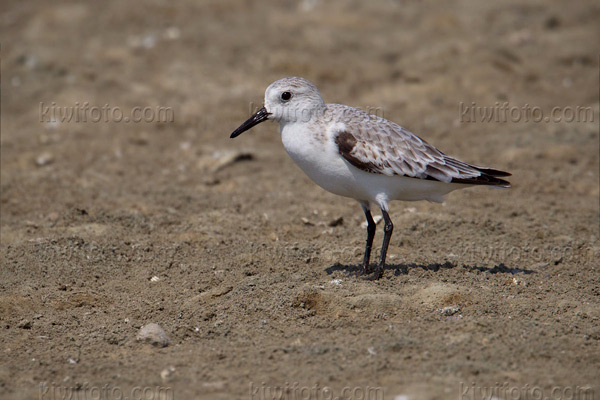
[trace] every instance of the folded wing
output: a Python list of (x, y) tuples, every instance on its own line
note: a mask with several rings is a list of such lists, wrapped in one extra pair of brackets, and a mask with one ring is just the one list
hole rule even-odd
[(487, 185), (505, 187), (511, 187), (509, 182), (499, 178), (512, 175), (506, 172), (479, 166), (471, 165), (448, 156), (415, 135), (396, 124), (380, 118), (373, 119), (369, 118), (361, 124), (345, 124), (344, 128), (337, 132), (335, 139), (340, 155), (353, 166), (367, 172), (392, 176), (396, 175), (422, 179), (427, 179), (450, 183), (460, 183), (474, 185)]

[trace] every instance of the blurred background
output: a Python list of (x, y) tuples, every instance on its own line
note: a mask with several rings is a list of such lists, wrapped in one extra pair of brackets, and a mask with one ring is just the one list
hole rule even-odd
[[(598, 200), (598, 130), (600, 6), (597, 1), (341, 1), (168, 1), (108, 2), (3, 1), (0, 6), (1, 58), (1, 304), (0, 397), (24, 399), (37, 393), (41, 382), (81, 389), (81, 382), (114, 387), (172, 386), (176, 397), (245, 398), (250, 383), (282, 386), (294, 376), (303, 384), (353, 385), (385, 387), (386, 399), (454, 397), (460, 382), (527, 384), (543, 387), (591, 384), (598, 360)], [(392, 268), (381, 284), (358, 282), (344, 275), (344, 267), (359, 263), (363, 244), (362, 214), (356, 202), (327, 194), (309, 181), (284, 153), (276, 124), (262, 124), (233, 142), (228, 134), (262, 104), (265, 87), (279, 78), (303, 76), (316, 84), (325, 100), (371, 110), (406, 127), (451, 156), (514, 173), (512, 190), (470, 190), (454, 194), (444, 206), (421, 203), (394, 205), (396, 228), (390, 249)], [(171, 338), (171, 346), (159, 350), (135, 342), (136, 331), (147, 322), (159, 322)], [(448, 306), (459, 306), (461, 319), (436, 312)], [(536, 107), (539, 114), (501, 111)], [(480, 112), (497, 113), (486, 121)]]

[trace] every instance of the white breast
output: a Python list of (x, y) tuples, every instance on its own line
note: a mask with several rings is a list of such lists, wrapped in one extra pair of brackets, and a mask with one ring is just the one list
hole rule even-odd
[(287, 124), (281, 127), (281, 135), (284, 148), (294, 161), (311, 180), (326, 190), (338, 195), (356, 198), (358, 194), (356, 190), (357, 183), (347, 164), (338, 153), (337, 147), (330, 136), (329, 132), (320, 132), (316, 136), (313, 131), (308, 129), (307, 124)]

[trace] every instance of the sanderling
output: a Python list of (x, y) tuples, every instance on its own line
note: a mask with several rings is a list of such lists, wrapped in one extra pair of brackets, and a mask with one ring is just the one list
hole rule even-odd
[[(456, 189), (479, 185), (510, 187), (510, 182), (499, 178), (512, 175), (499, 170), (468, 164), (446, 155), (422, 139), (393, 122), (350, 106), (325, 103), (316, 87), (305, 78), (289, 77), (274, 82), (266, 89), (264, 106), (232, 133), (230, 138), (235, 138), (243, 132), (268, 119), (278, 121), (283, 144), (287, 152), (299, 167), (317, 184), (326, 190), (335, 194), (356, 199), (361, 205), (367, 221), (367, 239), (362, 267), (359, 273), (367, 279), (378, 279), (382, 276), (388, 247), (394, 226), (389, 215), (389, 202), (393, 200), (442, 202), (444, 195)], [(385, 222), (383, 242), (378, 266), (372, 270), (369, 265), (371, 249), (376, 229), (370, 210), (372, 202), (380, 208)]]

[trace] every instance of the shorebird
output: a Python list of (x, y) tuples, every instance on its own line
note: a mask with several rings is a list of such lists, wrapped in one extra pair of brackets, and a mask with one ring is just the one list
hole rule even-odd
[[(272, 120), (279, 122), (282, 142), (285, 149), (294, 162), (318, 185), (329, 192), (357, 200), (361, 205), (367, 221), (367, 238), (363, 261), (359, 273), (365, 279), (376, 280), (382, 277), (388, 248), (394, 225), (389, 215), (389, 202), (393, 200), (443, 202), (443, 196), (454, 190), (479, 185), (508, 188), (511, 183), (501, 178), (512, 175), (507, 172), (466, 163), (449, 156), (394, 122), (346, 105), (326, 104), (315, 85), (301, 77), (289, 77), (278, 80), (267, 87), (263, 106), (229, 136), (233, 139), (263, 121)], [(375, 204), (380, 208), (385, 223), (383, 241), (378, 265), (372, 269), (370, 265), (370, 255), (376, 228), (371, 212), (371, 204)]]

